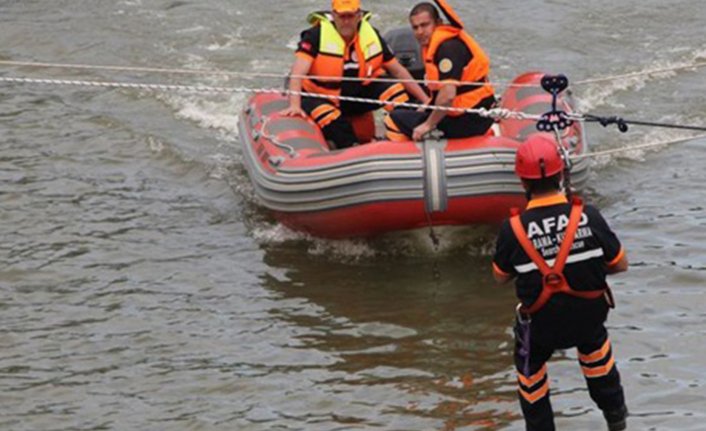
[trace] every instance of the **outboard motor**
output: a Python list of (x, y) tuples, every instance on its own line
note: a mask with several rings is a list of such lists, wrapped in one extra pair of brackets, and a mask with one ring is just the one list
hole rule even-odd
[(397, 59), (411, 74), (416, 79), (423, 80), (424, 74), (424, 65), (422, 57), (421, 49), (412, 31), (409, 27), (400, 27), (388, 31), (383, 37), (393, 51)]

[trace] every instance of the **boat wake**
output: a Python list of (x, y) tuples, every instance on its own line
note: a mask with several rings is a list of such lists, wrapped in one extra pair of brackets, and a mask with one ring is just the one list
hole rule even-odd
[(373, 239), (364, 238), (336, 240), (317, 238), (304, 233), (292, 230), (281, 224), (261, 221), (250, 231), (257, 242), (265, 247), (278, 246), (290, 243), (297, 243), (305, 248), (308, 255), (340, 262), (361, 262), (379, 258), (418, 257), (440, 257), (454, 255), (477, 256), (490, 256), (494, 250), (495, 244), (496, 228), (489, 226), (446, 226), (434, 228), (434, 233), (438, 240), (437, 244), (431, 238), (429, 229), (418, 229), (407, 231), (389, 233)]

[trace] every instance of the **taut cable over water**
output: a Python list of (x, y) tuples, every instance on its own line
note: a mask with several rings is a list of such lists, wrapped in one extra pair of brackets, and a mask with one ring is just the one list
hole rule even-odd
[[(184, 85), (176, 84), (75, 80), (0, 76), (0, 83), (92, 87), (120, 89), (136, 89), (167, 92), (210, 93), (230, 94), (235, 93), (255, 93), (298, 94), (305, 96), (320, 98), (333, 98), (343, 101), (359, 103), (371, 103), (416, 109), (431, 109), (472, 113), (495, 119), (533, 120), (541, 124), (546, 115), (534, 115), (502, 108), (482, 109), (468, 109), (403, 102), (384, 101), (346, 96), (335, 96), (304, 92), (294, 92), (284, 89), (195, 85)], [(567, 121), (596, 122), (606, 127), (611, 124), (616, 124), (621, 132), (627, 131), (629, 124), (645, 126), (700, 131), (706, 131), (705, 126), (686, 125), (621, 118), (617, 116), (600, 116), (589, 114), (570, 113), (566, 114)], [(190, 69), (168, 69), (133, 67), (99, 66), (68, 64), (0, 61), (0, 65), (13, 66), (51, 67), (98, 70), (114, 70), (171, 73), (218, 74), (218, 71), (201, 71)], [(620, 153), (645, 148), (665, 146), (703, 138), (705, 134), (667, 141), (629, 146), (619, 148), (571, 156), (571, 161), (589, 157)], [(689, 66), (681, 66), (669, 69), (660, 69), (638, 73), (619, 75), (611, 79), (620, 79), (669, 71), (698, 68), (706, 64), (705, 62)], [(287, 75), (221, 72), (222, 75), (246, 76), (272, 76), (283, 77)], [(599, 82), (610, 78), (601, 78), (594, 80), (579, 81), (578, 83)]]
[[(240, 72), (217, 70), (182, 68), (168, 68), (133, 66), (103, 65), (22, 61), (0, 60), (0, 66), (43, 68), (104, 71), (140, 72), (173, 75), (219, 76), (245, 78), (243, 79), (268, 78), (284, 79), (291, 78), (311, 78), (324, 79), (328, 77), (313, 75), (301, 76), (281, 73), (261, 72)], [(581, 85), (607, 82), (674, 72), (686, 70), (695, 70), (706, 66), (706, 61), (690, 64), (664, 68), (657, 68), (644, 71), (612, 75), (575, 81), (573, 85)], [(380, 77), (370, 78), (348, 77), (341, 77), (340, 81), (360, 81), (395, 82), (410, 82), (438, 84), (442, 82), (438, 81), (420, 79), (404, 80)], [(537, 87), (532, 84), (521, 84), (506, 82), (495, 82), (483, 83), (464, 81), (459, 81), (460, 85), (476, 86), (489, 84), (495, 87)]]

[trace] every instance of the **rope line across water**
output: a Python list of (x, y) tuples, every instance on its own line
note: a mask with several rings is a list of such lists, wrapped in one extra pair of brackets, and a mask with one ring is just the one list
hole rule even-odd
[[(132, 83), (124, 82), (29, 78), (23, 77), (0, 77), (0, 82), (27, 84), (79, 86), (105, 88), (153, 90), (168, 91), (181, 91), (195, 93), (268, 93), (285, 94), (289, 93), (321, 98), (336, 98), (347, 101), (414, 108), (436, 109), (448, 111), (462, 111), (496, 119), (540, 120), (541, 116), (527, 114), (502, 108), (484, 109), (467, 109), (385, 101), (341, 96), (335, 97), (311, 93), (263, 88), (232, 87), (216, 86), (164, 84)], [(675, 144), (698, 139), (706, 138), (706, 134), (672, 140), (671, 141), (643, 144), (577, 155), (571, 156), (572, 160), (601, 156), (641, 149)], [(574, 114), (571, 118), (576, 121), (596, 121), (588, 116)], [(696, 130), (704, 130), (698, 127), (680, 126), (678, 128), (690, 128)], [(665, 127), (671, 125), (653, 123)], [(642, 122), (632, 121), (637, 124)]]

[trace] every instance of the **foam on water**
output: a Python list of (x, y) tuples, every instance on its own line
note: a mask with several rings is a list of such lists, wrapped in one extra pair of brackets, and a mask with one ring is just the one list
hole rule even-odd
[(217, 129), (223, 132), (222, 138), (232, 140), (238, 136), (238, 127), (237, 125), (238, 115), (243, 103), (247, 96), (245, 94), (237, 93), (218, 100), (208, 100), (202, 97), (198, 98), (170, 95), (165, 100), (171, 103), (176, 110), (177, 108), (176, 117), (196, 122), (203, 127)]
[(279, 223), (266, 220), (257, 220), (253, 219), (249, 220), (255, 224), (250, 233), (262, 245), (275, 245), (291, 242), (299, 242), (305, 244), (308, 255), (335, 261), (358, 261), (384, 257), (438, 257), (460, 253), (471, 256), (487, 256), (493, 253), (495, 242), (494, 229), (483, 226), (434, 227), (434, 233), (439, 243), (434, 243), (428, 228), (423, 228), (405, 231), (394, 232), (372, 239), (358, 238), (334, 240), (314, 237), (308, 234), (292, 230)]
[(236, 28), (235, 33), (212, 36), (213, 41), (205, 48), (209, 51), (219, 51), (232, 49), (234, 46), (243, 45), (248, 42), (242, 37), (242, 27)]
[[(631, 71), (615, 74), (620, 75), (624, 73), (644, 73), (646, 74), (599, 82), (580, 85), (577, 94), (577, 109), (582, 112), (587, 112), (599, 107), (604, 106), (623, 108), (624, 104), (610, 98), (621, 92), (629, 90), (638, 92), (644, 89), (648, 83), (674, 78), (677, 74), (693, 71), (691, 68), (703, 67), (702, 63), (706, 55), (706, 49), (693, 52), (688, 57), (681, 61), (667, 60), (656, 60), (640, 70), (629, 72)], [(670, 69), (681, 69), (683, 70), (647, 73), (654, 70)]]

